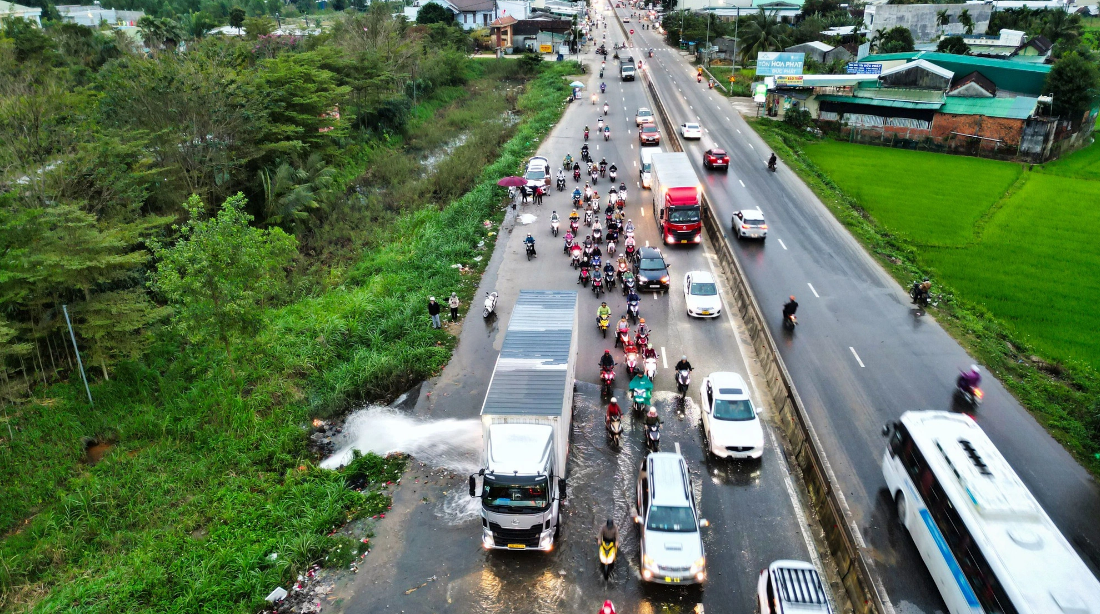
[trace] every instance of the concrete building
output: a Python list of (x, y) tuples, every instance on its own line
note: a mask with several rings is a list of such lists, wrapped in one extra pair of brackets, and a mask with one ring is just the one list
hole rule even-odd
[(0, 0), (0, 19), (9, 18), (22, 18), (34, 22), (40, 26), (42, 9), (37, 7), (28, 7)]
[(92, 5), (58, 5), (56, 8), (64, 21), (95, 28), (104, 23), (114, 27), (135, 27), (140, 19), (145, 15), (144, 11), (132, 11), (104, 8), (97, 3)]
[(491, 22), (499, 17), (496, 0), (450, 0), (450, 4), (457, 9), (456, 19), (463, 28), (468, 30), (480, 28), (488, 28)]
[(843, 47), (835, 47), (826, 43), (818, 41), (812, 41), (785, 48), (785, 52), (804, 53), (807, 59), (811, 59), (819, 63), (826, 64), (839, 60), (848, 60), (852, 58), (852, 54)]
[(970, 55), (1005, 59), (1014, 55), (1023, 44), (1026, 38), (1026, 32), (1007, 29), (1002, 29), (997, 36), (993, 36), (981, 34), (963, 35), (963, 39), (970, 48)]
[[(865, 10), (864, 18), (871, 38), (883, 31), (899, 26), (908, 27), (916, 43), (925, 43), (938, 40), (941, 35), (964, 35), (965, 29), (958, 19), (963, 10), (967, 10), (975, 25), (974, 33), (986, 33), (993, 9), (989, 4), (948, 4), (868, 5)], [(937, 13), (946, 10), (950, 21), (945, 27), (940, 25)]]

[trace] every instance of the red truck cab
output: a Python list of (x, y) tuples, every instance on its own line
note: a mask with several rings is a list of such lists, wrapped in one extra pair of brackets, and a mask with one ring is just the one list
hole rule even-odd
[(700, 202), (698, 189), (694, 187), (673, 187), (666, 190), (664, 206), (658, 212), (662, 234), (662, 240), (667, 244), (683, 244), (700, 243), (702, 226), (700, 214)]

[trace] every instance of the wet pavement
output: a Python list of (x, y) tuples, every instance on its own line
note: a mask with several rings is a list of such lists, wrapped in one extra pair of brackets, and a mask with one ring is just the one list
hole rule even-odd
[[(681, 279), (689, 270), (711, 270), (716, 259), (703, 247), (665, 249), (672, 279), (671, 292), (642, 294), (641, 314), (652, 329), (651, 341), (660, 354), (654, 404), (663, 418), (662, 451), (680, 448), (693, 475), (702, 516), (712, 523), (703, 531), (709, 578), (703, 588), (650, 586), (640, 581), (638, 535), (631, 522), (637, 469), (643, 457), (642, 429), (627, 413), (622, 449), (611, 450), (603, 426), (605, 406), (598, 391), (598, 358), (614, 341), (601, 336), (593, 320), (601, 299), (611, 305), (614, 321), (625, 311), (625, 301), (619, 290), (598, 299), (580, 284), (562, 251), (562, 239), (550, 236), (549, 215), (555, 208), (564, 220), (570, 209), (568, 195), (575, 185), (570, 176), (566, 192), (550, 192), (543, 207), (521, 206), (521, 223), (508, 214), (478, 293), (499, 291), (498, 315), (483, 320), (478, 300), (463, 323), (454, 357), (438, 378), (424, 384), (413, 409), (401, 413), (405, 423), (377, 408), (349, 419), (343, 443), (394, 441), (393, 431), (418, 433), (409, 441), (383, 445), (420, 447), (385, 519), (377, 524), (373, 549), (353, 581), (334, 592), (327, 610), (352, 614), (383, 612), (457, 612), (496, 613), (593, 612), (610, 597), (621, 613), (755, 612), (755, 584), (761, 569), (780, 557), (815, 561), (813, 528), (802, 518), (789, 470), (771, 426), (767, 426), (764, 458), (751, 462), (718, 461), (704, 456), (698, 412), (699, 381), (712, 371), (739, 371), (752, 383), (760, 373), (739, 323), (727, 317), (693, 321), (686, 316)], [(481, 443), (477, 418), (514, 302), (522, 289), (574, 289), (580, 292), (580, 344), (568, 480), (561, 535), (551, 553), (482, 550), (477, 502), (468, 496), (466, 476), (476, 470)], [(637, 185), (638, 146), (633, 119), (636, 108), (649, 105), (642, 82), (622, 83), (608, 71), (606, 99), (615, 104), (609, 117), (613, 139), (589, 142), (594, 158), (616, 163), (629, 186), (627, 211), (636, 224), (639, 244), (660, 243), (649, 212), (650, 194)], [(597, 107), (585, 101), (574, 103), (538, 151), (557, 167), (567, 151), (579, 159), (583, 125), (596, 126)], [(599, 572), (595, 536), (609, 515), (620, 528), (622, 543), (617, 566), (607, 582)], [(669, 366), (686, 353), (695, 367), (687, 402), (680, 406)], [(538, 239), (538, 258), (527, 261), (521, 241), (528, 231)], [(754, 385), (753, 398), (765, 421), (771, 419), (769, 403)], [(625, 407), (625, 377), (619, 368), (616, 394)], [(597, 92), (599, 80), (591, 74), (580, 78)], [(452, 443), (442, 452), (432, 443), (442, 439)], [(589, 55), (587, 63), (598, 67), (600, 61)], [(605, 179), (595, 186), (601, 192), (608, 187)], [(609, 44), (619, 33), (609, 27)]]

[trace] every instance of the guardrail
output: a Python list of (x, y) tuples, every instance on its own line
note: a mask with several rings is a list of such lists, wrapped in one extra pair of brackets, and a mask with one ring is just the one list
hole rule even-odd
[[(780, 423), (808, 489), (810, 502), (824, 533), (825, 540), (853, 609), (860, 614), (888, 614), (885, 593), (871, 570), (872, 566), (861, 538), (835, 488), (836, 479), (822, 451), (822, 447), (766, 324), (766, 319), (746, 280), (744, 272), (731, 247), (730, 238), (705, 194), (703, 198), (702, 220), (707, 237), (730, 281), (730, 308), (735, 309), (745, 325), (760, 361)], [(647, 71), (642, 76), (654, 103), (655, 110), (666, 128), (666, 141), (674, 151), (683, 152), (678, 134)]]

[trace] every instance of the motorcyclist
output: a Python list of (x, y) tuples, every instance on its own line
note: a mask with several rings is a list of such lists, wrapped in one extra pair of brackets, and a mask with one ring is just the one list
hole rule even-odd
[(555, 209), (552, 213), (551, 217), (551, 221), (552, 223), (556, 222), (560, 223), (560, 220), (558, 215)]
[(574, 161), (572, 165), (572, 170), (573, 170), (575, 174), (580, 172), (580, 165), (578, 161)]
[(968, 370), (963, 371), (959, 376), (957, 380), (957, 387), (968, 392), (973, 390), (979, 386), (981, 381), (981, 374), (977, 365), (971, 365)]
[(601, 176), (605, 175), (608, 165), (606, 158), (601, 158), (601, 160), (599, 163), (599, 167)]
[(629, 282), (634, 282), (635, 280), (633, 273), (629, 269), (621, 275), (624, 288), (628, 287), (630, 285)]
[(531, 233), (527, 233), (527, 235), (524, 241), (525, 245), (530, 246), (533, 255), (537, 256), (537, 253), (535, 253), (535, 240)]
[[(570, 212), (569, 217), (570, 222), (577, 221), (579, 224), (579, 212), (575, 209)], [(578, 188), (574, 193), (574, 198), (580, 198), (579, 189)]]
[(653, 386), (652, 381), (641, 372), (630, 381), (629, 388), (632, 392), (635, 399), (639, 400), (645, 405), (649, 404), (651, 394)]
[[(619, 534), (618, 530), (615, 526), (612, 519), (608, 518), (605, 525), (601, 529), (598, 536), (598, 540), (601, 545), (605, 543), (611, 543), (617, 545), (619, 538)], [(614, 404), (614, 399), (611, 403)], [(610, 412), (610, 405), (609, 407), (609, 414)]]
[(593, 191), (589, 182), (586, 182), (584, 189), (584, 199), (587, 201), (592, 198)]
[[(601, 92), (602, 93), (606, 91), (606, 84), (602, 82), (601, 82), (600, 86)], [(601, 70), (602, 68), (603, 62), (602, 64), (601, 62)]]
[(658, 416), (656, 408), (652, 406), (650, 406), (645, 417), (644, 422), (646, 427), (649, 427), (655, 425), (659, 426), (662, 422), (659, 416)]
[(603, 318), (610, 319), (610, 309), (606, 302), (602, 302), (597, 311), (597, 322)]
[(639, 321), (638, 331), (637, 334), (642, 335), (648, 338), (649, 333), (649, 329), (644, 318), (640, 318)]
[[(597, 133), (602, 132), (604, 125), (604, 121), (602, 117), (599, 117), (597, 121)], [(606, 167), (606, 162), (604, 161), (602, 165)]]
[(789, 318), (795, 315), (798, 307), (798, 304), (795, 299), (795, 295), (789, 295), (789, 302), (785, 303), (783, 307), (783, 314), (784, 318)]
[(566, 168), (571, 168), (573, 161), (571, 154), (567, 153), (563, 160), (563, 166)]
[(564, 168), (560, 168), (562, 169), (559, 169), (559, 173), (557, 175), (557, 179), (558, 183), (562, 184), (564, 183), (566, 178), (564, 170)]
[(609, 260), (603, 265), (604, 276), (609, 282), (613, 281), (615, 274), (615, 267)]
[[(599, 365), (602, 370), (606, 370), (614, 368), (615, 362), (610, 350), (606, 350), (600, 360)], [(612, 403), (614, 403), (615, 399), (612, 399)]]
[(618, 170), (616, 165), (613, 163), (608, 167), (608, 171), (613, 174), (616, 174)]
[[(581, 151), (582, 155), (582, 159), (587, 159), (589, 154), (589, 148), (587, 144), (584, 144)], [(585, 130), (586, 138), (587, 136), (588, 130), (586, 126)], [(579, 163), (573, 168), (578, 169), (579, 167)]]
[(584, 128), (584, 138), (586, 141), (589, 137), (589, 135), (590, 131), (588, 126), (586, 125)]
[[(583, 197), (583, 194), (578, 186), (576, 187), (572, 194), (573, 202), (578, 204)], [(571, 221), (577, 215), (578, 215), (575, 209), (570, 215)]]
[(931, 283), (927, 277), (921, 282), (915, 282), (913, 286), (912, 292), (914, 300), (919, 302), (928, 300)]
[(586, 236), (583, 242), (583, 247), (586, 253), (586, 254), (590, 255), (594, 248), (594, 243), (592, 239), (591, 235), (586, 235)]
[(583, 283), (590, 271), (590, 264), (587, 256), (582, 256), (579, 270), (577, 283)]
[(634, 289), (631, 289), (630, 293), (627, 295), (627, 299), (628, 303), (633, 302), (640, 302), (640, 297)]
[(776, 169), (777, 159), (776, 154), (772, 153), (768, 161), (768, 168), (772, 170)]
[[(647, 344), (645, 347), (643, 354), (643, 360), (652, 358), (654, 359), (658, 358), (658, 354), (655, 352), (655, 348)], [(638, 342), (639, 347), (642, 345)]]
[(676, 363), (675, 368), (676, 371), (684, 371), (682, 370), (692, 371), (693, 369), (692, 365), (687, 359), (686, 355), (682, 355), (681, 359)]
[(628, 218), (624, 226), (624, 231), (629, 234), (633, 233), (635, 229), (632, 219)]

